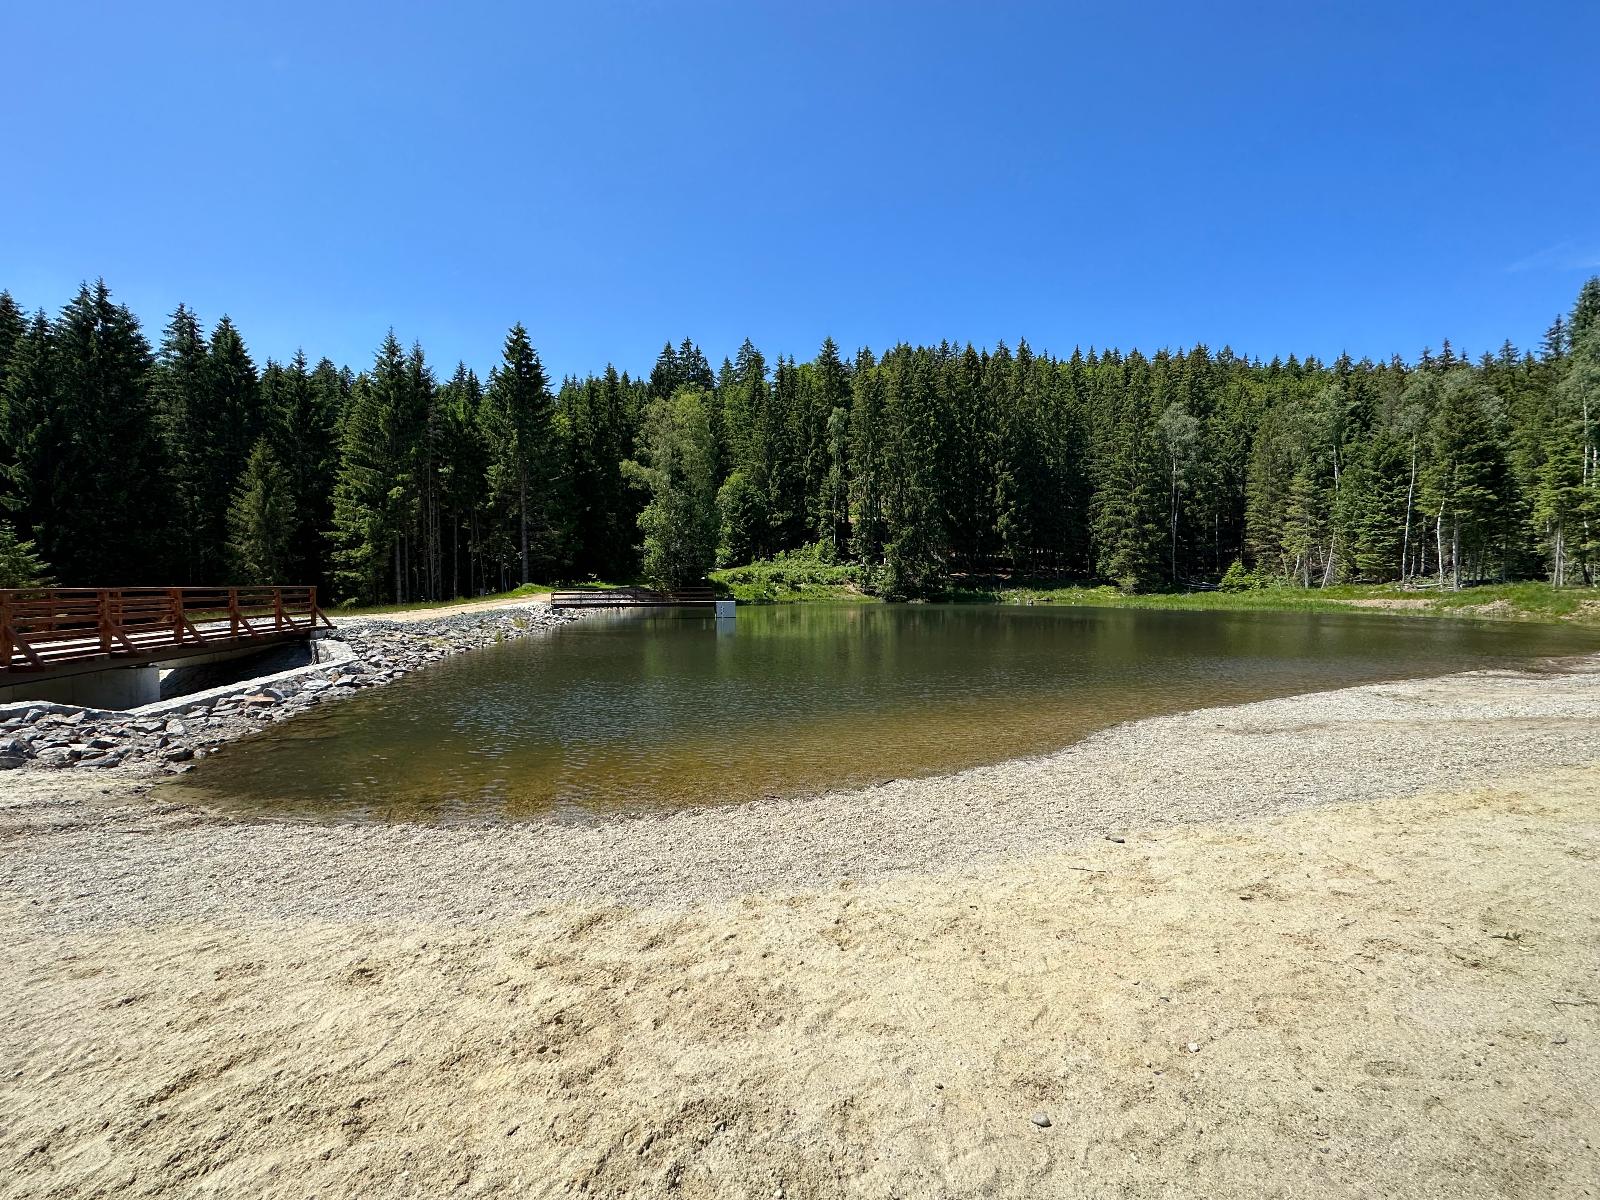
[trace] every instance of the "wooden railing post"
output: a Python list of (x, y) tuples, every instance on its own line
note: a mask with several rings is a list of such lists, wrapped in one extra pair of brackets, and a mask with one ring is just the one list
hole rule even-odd
[(97, 593), (98, 609), (98, 631), (101, 652), (107, 654), (111, 652), (113, 629), (111, 606), (111, 589), (99, 589)]
[(236, 639), (239, 633), (240, 613), (237, 587), (229, 587), (228, 592), (228, 608), (230, 623), (230, 637)]
[(284, 626), (284, 607), (281, 587), (274, 587), (272, 591), (274, 610), (274, 625), (276, 630), (281, 631)]
[(181, 644), (184, 640), (183, 608), (182, 589), (178, 588), (169, 588), (168, 593), (168, 599), (171, 610), (171, 618), (172, 632), (175, 643)]
[(11, 666), (14, 650), (11, 601), (11, 592), (0, 592), (0, 652), (3, 656), (5, 666)]

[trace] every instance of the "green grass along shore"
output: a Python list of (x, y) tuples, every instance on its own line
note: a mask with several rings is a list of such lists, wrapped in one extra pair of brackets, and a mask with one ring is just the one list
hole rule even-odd
[[(1532, 621), (1600, 627), (1600, 589), (1581, 587), (1555, 588), (1548, 583), (1533, 581), (1466, 586), (1459, 591), (1385, 585), (1337, 585), (1324, 588), (1273, 586), (1235, 592), (1222, 591), (1127, 593), (1108, 585), (1063, 584), (1049, 581), (956, 580), (934, 601), (1223, 611), (1376, 612), (1387, 614), (1472, 619)], [(710, 581), (722, 592), (744, 604), (819, 602), (842, 603), (879, 603), (859, 587), (855, 567), (808, 564), (798, 571), (790, 564), (763, 562), (712, 571)], [(459, 603), (487, 603), (546, 593), (555, 588), (604, 588), (639, 584), (559, 581), (533, 584)], [(435, 601), (411, 604), (334, 610), (343, 615), (378, 615), (440, 607)]]

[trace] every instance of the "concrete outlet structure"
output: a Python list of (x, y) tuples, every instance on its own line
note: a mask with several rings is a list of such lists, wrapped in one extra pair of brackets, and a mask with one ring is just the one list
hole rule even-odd
[(245, 644), (231, 649), (173, 659), (126, 665), (120, 664), (39, 679), (24, 678), (17, 682), (0, 684), (0, 704), (33, 700), (53, 702), (87, 708), (124, 711), (156, 703), (162, 699), (162, 678), (170, 670), (178, 668), (190, 669), (207, 664), (220, 663), (262, 655), (260, 644)]

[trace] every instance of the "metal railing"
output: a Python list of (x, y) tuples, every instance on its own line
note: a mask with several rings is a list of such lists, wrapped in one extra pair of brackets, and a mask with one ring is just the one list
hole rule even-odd
[(275, 587), (76, 589), (72, 588), (0, 589), (0, 670), (12, 673), (42, 672), (95, 659), (129, 658), (156, 659), (166, 654), (190, 654), (235, 643), (307, 634), (318, 626), (332, 626), (318, 606), (315, 587)]

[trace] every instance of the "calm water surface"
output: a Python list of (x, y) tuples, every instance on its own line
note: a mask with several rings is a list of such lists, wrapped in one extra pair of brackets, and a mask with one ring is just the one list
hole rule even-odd
[(1364, 614), (1246, 614), (1001, 606), (800, 605), (742, 608), (732, 623), (697, 614), (644, 614), (591, 618), (541, 635), (447, 660), (383, 688), (309, 712), (228, 748), (164, 789), (173, 799), (203, 799), (275, 816), (442, 820), (549, 817), (574, 820), (715, 801), (731, 801), (936, 773), (1058, 748), (1101, 728), (1132, 718), (1373, 681), (1420, 676), (1596, 649), (1596, 636), (1557, 627), (1397, 618)]

